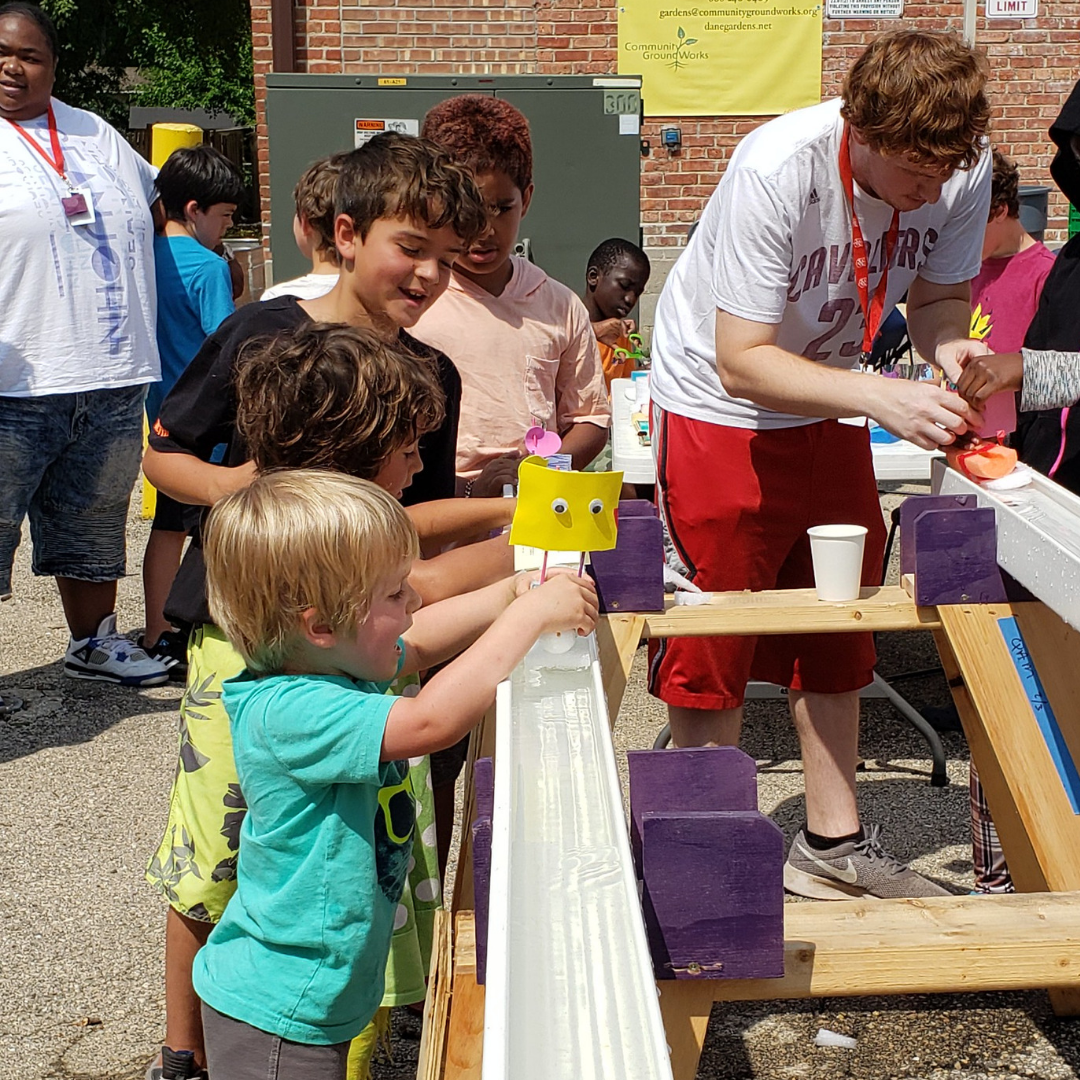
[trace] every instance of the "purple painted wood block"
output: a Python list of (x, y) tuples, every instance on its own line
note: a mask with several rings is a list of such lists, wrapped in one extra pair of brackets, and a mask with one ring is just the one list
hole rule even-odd
[(486, 976), (486, 964), (491, 856), (493, 793), (493, 758), (487, 757), (475, 760), (473, 771), (473, 779), (476, 810), (476, 816), (471, 830), (474, 889), (474, 909), (477, 982), (483, 986)]
[(757, 810), (757, 772), (754, 760), (735, 746), (628, 751), (632, 853), (638, 878), (642, 877), (641, 840), (643, 815), (647, 812)]
[(951, 509), (977, 506), (977, 499), (973, 494), (936, 496), (930, 495), (914, 495), (907, 497), (900, 507), (900, 572), (903, 575), (915, 573), (915, 542), (914, 521), (920, 514), (933, 509)]
[(664, 606), (663, 561), (663, 527), (656, 516), (630, 516), (619, 521), (616, 547), (610, 551), (591, 552), (589, 572), (596, 582), (602, 615), (613, 612), (662, 611)]
[(618, 517), (620, 522), (624, 519), (632, 517), (658, 517), (657, 507), (651, 501), (640, 499), (627, 499), (619, 501), (618, 508)]
[(648, 813), (643, 817), (644, 917), (656, 978), (774, 978), (784, 974), (783, 868), (785, 857), (784, 836), (775, 824), (757, 811), (724, 811), (720, 812)]
[(490, 818), (474, 821), (471, 832), (472, 836), (472, 854), (475, 896), (474, 905), (476, 968), (477, 982), (481, 985), (485, 984), (489, 907), (489, 894), (491, 859), (492, 825)]
[(475, 815), (476, 819), (492, 817), (493, 808), (493, 760), (490, 756), (476, 759), (473, 768), (473, 782), (475, 802)]
[(918, 515), (914, 523), (916, 557), (915, 570), (915, 600), (921, 605), (1004, 602), (1007, 598), (997, 561), (995, 515), (991, 507), (931, 510)]

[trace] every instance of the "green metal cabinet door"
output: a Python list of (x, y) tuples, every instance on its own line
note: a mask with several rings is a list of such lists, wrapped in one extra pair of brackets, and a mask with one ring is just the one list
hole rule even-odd
[[(620, 120), (619, 114), (605, 114), (605, 93), (601, 88), (547, 89), (506, 89), (498, 87), (495, 93), (522, 111), (529, 120), (533, 145), (535, 196), (520, 231), (520, 238), (530, 241), (533, 260), (551, 275), (579, 293), (583, 290), (587, 257), (599, 242), (616, 235), (638, 244), (640, 235), (640, 140), (634, 124)], [(629, 133), (620, 134), (620, 126)]]
[[(297, 249), (292, 232), (294, 209), (293, 189), (299, 177), (312, 162), (333, 152), (350, 150), (354, 147), (356, 119), (372, 118), (413, 120), (419, 123), (430, 108), (452, 94), (440, 89), (382, 88), (349, 86), (347, 77), (326, 77), (322, 86), (267, 86), (267, 114), (270, 143), (271, 246), (274, 280), (280, 282), (307, 272), (311, 267)], [(273, 82), (284, 82), (288, 76), (273, 76)], [(325, 86), (332, 80), (337, 85)]]

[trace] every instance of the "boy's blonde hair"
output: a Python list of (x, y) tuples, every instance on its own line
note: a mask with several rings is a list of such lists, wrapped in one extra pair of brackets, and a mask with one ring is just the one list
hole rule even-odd
[(299, 639), (301, 614), (311, 607), (335, 630), (353, 631), (368, 615), (376, 585), (398, 570), (404, 561), (419, 556), (417, 532), (403, 509), (388, 493), (367, 480), (320, 470), (283, 470), (260, 475), (247, 487), (222, 498), (210, 513), (204, 539), (208, 597), (211, 614), (255, 675), (280, 674)]

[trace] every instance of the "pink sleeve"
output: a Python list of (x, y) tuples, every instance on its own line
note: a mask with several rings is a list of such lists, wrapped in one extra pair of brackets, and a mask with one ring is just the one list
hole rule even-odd
[(610, 406), (603, 375), (603, 367), (597, 342), (584, 304), (576, 296), (570, 295), (569, 309), (566, 314), (567, 344), (561, 356), (556, 384), (556, 419), (559, 431), (564, 431), (573, 423), (589, 422), (606, 429), (610, 424)]

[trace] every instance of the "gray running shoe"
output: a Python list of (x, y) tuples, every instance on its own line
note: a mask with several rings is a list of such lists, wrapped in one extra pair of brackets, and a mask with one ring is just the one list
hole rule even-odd
[(788, 892), (809, 898), (831, 900), (866, 896), (887, 899), (950, 895), (947, 890), (917, 873), (885, 851), (880, 843), (880, 825), (866, 826), (864, 839), (858, 842), (845, 842), (824, 851), (815, 851), (808, 843), (801, 829), (791, 846), (784, 869), (784, 886)]

